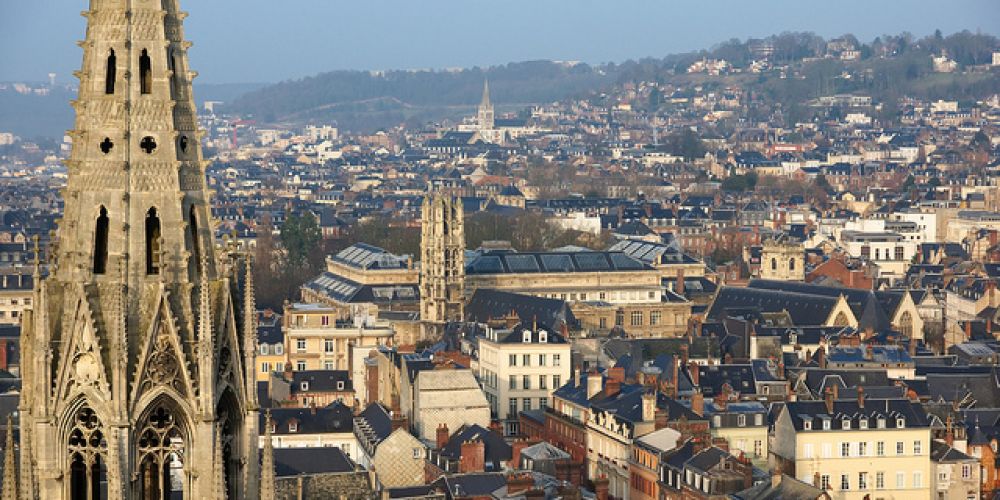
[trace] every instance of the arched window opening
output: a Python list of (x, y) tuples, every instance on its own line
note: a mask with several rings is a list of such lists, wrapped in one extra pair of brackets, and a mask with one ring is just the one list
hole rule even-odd
[(906, 337), (912, 339), (913, 333), (913, 320), (912, 315), (908, 312), (904, 312), (900, 319), (899, 329), (901, 334)]
[(834, 322), (834, 326), (840, 327), (849, 326), (849, 320), (844, 312), (840, 312), (836, 317)]
[(141, 54), (139, 63), (140, 67), (140, 74), (141, 94), (152, 94), (152, 77), (151, 60), (148, 54), (148, 51), (144, 49)]
[[(237, 400), (231, 391), (227, 390), (222, 398), (218, 412), (220, 423), (220, 442), (222, 449), (223, 467), (227, 498), (240, 498), (242, 481), (243, 467), (240, 460), (241, 440), (240, 442), (241, 430)], [(231, 356), (230, 352), (225, 356)]]
[(172, 412), (162, 405), (153, 410), (140, 429), (137, 449), (140, 477), (141, 498), (145, 500), (172, 500), (180, 497), (184, 491), (184, 474), (183, 469), (184, 447), (184, 439), (180, 426)]
[(156, 150), (157, 146), (155, 139), (151, 136), (145, 136), (140, 143), (140, 148), (147, 154), (152, 154)]
[(201, 253), (199, 235), (199, 231), (197, 217), (194, 204), (189, 209), (189, 222), (190, 234), (192, 242), (192, 254), (194, 267), (196, 275), (200, 275), (201, 269)]
[(115, 93), (116, 78), (117, 72), (117, 61), (115, 51), (111, 48), (107, 59), (106, 76), (106, 88), (105, 90), (106, 94), (110, 95)]
[(100, 210), (100, 214), (96, 221), (95, 232), (93, 271), (94, 274), (101, 275), (105, 274), (107, 270), (108, 250), (109, 224), (109, 220), (106, 208), (102, 206)]
[(797, 261), (793, 258), (789, 260), (789, 270), (791, 271), (795, 271), (796, 262)]
[(106, 460), (107, 444), (101, 423), (96, 414), (91, 408), (85, 406), (76, 412), (68, 443), (68, 449), (71, 458), (70, 479), (70, 500), (100, 500), (108, 498)]
[(161, 226), (159, 217), (155, 208), (151, 208), (147, 213), (145, 224), (146, 248), (146, 275), (154, 275), (159, 274), (161, 263)]
[(188, 148), (189, 144), (189, 140), (187, 136), (185, 135), (180, 137), (179, 142), (179, 146), (181, 150), (182, 153), (187, 153)]
[(774, 258), (772, 258), (771, 261), (771, 269), (773, 270), (777, 270), (777, 260)]

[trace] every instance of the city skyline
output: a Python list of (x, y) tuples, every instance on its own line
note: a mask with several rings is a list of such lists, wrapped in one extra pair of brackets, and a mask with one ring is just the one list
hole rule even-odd
[[(518, 0), (499, 6), (444, 0), (430, 3), (396, 4), (392, 2), (321, 2), (317, 0), (298, 0), (299, 8), (275, 11), (261, 0), (221, 0), (186, 7), (194, 14), (186, 27), (188, 38), (196, 44), (191, 52), (192, 66), (201, 73), (200, 83), (270, 83), (344, 69), (373, 70), (472, 67), (541, 59), (604, 63), (702, 50), (731, 38), (764, 37), (785, 31), (811, 31), (828, 38), (851, 32), (864, 42), (880, 35), (909, 31), (919, 38), (940, 29), (946, 34), (966, 29), (977, 31), (1000, 25), (1000, 8), (987, 0), (962, 0), (959, 5), (919, 0), (900, 10), (898, 2), (863, 2), (859, 0), (816, 5), (784, 0), (775, 0), (752, 6), (723, 1), (712, 2), (715, 8), (688, 1), (664, 4), (635, 0), (623, 3), (582, 1), (567, 10), (565, 1), (547, 2), (541, 6)], [(47, 81), (49, 73), (56, 73), (58, 83), (72, 82), (71, 73), (79, 64), (80, 52), (64, 50), (67, 45), (83, 38), (85, 19), (58, 3), (8, 2), (0, 5), (0, 44), (11, 47), (33, 47), (32, 51), (12, 50), (0, 65), (0, 81)], [(265, 19), (274, 33), (247, 35), (247, 26), (261, 25)]]

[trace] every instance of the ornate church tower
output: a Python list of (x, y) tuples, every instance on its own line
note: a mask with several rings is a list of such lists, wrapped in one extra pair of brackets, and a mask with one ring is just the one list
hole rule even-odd
[(443, 333), (445, 324), (450, 321), (461, 321), (464, 315), (465, 247), (464, 222), (464, 211), (461, 199), (447, 195), (436, 194), (425, 197), (422, 207), (422, 225), (420, 282), (421, 318), (424, 338), (437, 339)]
[(478, 124), (480, 131), (490, 131), (495, 129), (495, 115), (494, 108), (491, 102), (490, 95), (489, 84), (488, 80), (484, 82), (484, 87), (482, 99), (478, 109)]
[(250, 263), (231, 246), (216, 249), (191, 82), (195, 75), (188, 67), (188, 43), (183, 40), (182, 22), (186, 16), (175, 0), (90, 0), (88, 22), (78, 100), (72, 103), (77, 112), (64, 205), (49, 275), (36, 289), (34, 311), (25, 314), (22, 339), (24, 380), (21, 403), (21, 499), (77, 499), (258, 499), (257, 405), (253, 374), (256, 330)]

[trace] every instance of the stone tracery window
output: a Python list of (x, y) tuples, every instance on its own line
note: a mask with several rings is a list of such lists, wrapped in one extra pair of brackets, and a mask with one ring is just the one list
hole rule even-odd
[(142, 50), (139, 62), (140, 72), (140, 86), (141, 94), (152, 94), (152, 75), (151, 60), (147, 50)]
[(101, 422), (96, 414), (90, 407), (85, 405), (76, 412), (67, 444), (70, 457), (70, 500), (98, 500), (108, 498), (107, 491), (107, 474), (106, 461), (108, 445)]
[(183, 466), (185, 447), (184, 435), (174, 413), (164, 405), (159, 405), (148, 416), (140, 429), (139, 438), (137, 445), (141, 496), (142, 500), (165, 500), (177, 498), (176, 494), (184, 491), (184, 481)]
[(110, 48), (106, 64), (105, 91), (106, 94), (110, 95), (115, 93), (115, 89), (117, 74), (117, 63), (115, 51)]

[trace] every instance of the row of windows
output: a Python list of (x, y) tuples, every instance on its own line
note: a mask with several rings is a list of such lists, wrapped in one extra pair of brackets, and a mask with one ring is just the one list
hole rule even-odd
[[(737, 427), (745, 427), (747, 424), (747, 414), (738, 414), (737, 417)], [(754, 426), (763, 426), (763, 414), (754, 414), (753, 417)], [(713, 416), (712, 425), (717, 428), (722, 427), (722, 419), (720, 415)]]
[[(829, 418), (823, 418), (821, 426), (823, 430), (831, 430), (832, 422)], [(870, 424), (868, 418), (860, 418), (858, 429), (868, 429)], [(841, 421), (842, 429), (846, 430), (850, 430), (852, 426), (852, 420), (846, 418)], [(886, 419), (881, 417), (876, 419), (876, 428), (881, 429), (886, 428)], [(803, 426), (804, 430), (813, 430), (813, 422), (809, 419), (805, 419), (803, 422)], [(905, 428), (905, 418), (896, 418), (896, 428)]]
[[(874, 260), (890, 260), (890, 250), (886, 248), (884, 252), (880, 249), (876, 247), (874, 255)], [(894, 259), (891, 260), (901, 261), (905, 259), (905, 252), (903, 247), (896, 246), (894, 250)], [(861, 256), (865, 258), (871, 258), (871, 247), (866, 245), (861, 248)]]
[(275, 355), (282, 355), (284, 350), (283, 345), (281, 344), (276, 344), (272, 346), (267, 344), (261, 344), (259, 348), (260, 355), (268, 355), (272, 353)]
[[(518, 398), (508, 398), (508, 418), (516, 418), (518, 411)], [(534, 409), (533, 404), (534, 398), (520, 398), (521, 404), (520, 411), (530, 411)], [(538, 404), (537, 408), (544, 411), (548, 406), (548, 400), (547, 396), (542, 398), (537, 398)]]
[[(520, 389), (527, 390), (535, 389), (546, 390), (550, 388), (548, 382), (549, 376), (545, 375), (537, 375), (538, 384), (537, 388), (532, 386), (533, 375), (524, 375), (519, 377), (515, 375), (511, 375), (509, 378), (509, 389), (514, 390)], [(556, 389), (561, 386), (561, 375), (553, 375), (551, 377), (552, 381), (551, 388)], [(519, 384), (519, 379), (521, 383)]]
[[(852, 484), (852, 474), (840, 474), (840, 490), (847, 491), (852, 489), (863, 490), (871, 489), (873, 487), (876, 489), (886, 489), (885, 472), (878, 471), (874, 475), (874, 485), (870, 482), (871, 476), (869, 472), (861, 472), (857, 474), (856, 482)], [(906, 480), (907, 476), (906, 472), (896, 472), (895, 477), (895, 489), (902, 489), (907, 488)], [(916, 471), (912, 473), (911, 488), (923, 488), (923, 477), (922, 472)], [(832, 490), (830, 474), (822, 474), (820, 477), (821, 488), (825, 490)]]
[[(527, 367), (531, 367), (533, 355), (529, 354), (524, 354), (520, 355), (514, 354), (509, 354), (508, 366), (512, 367), (517, 366), (520, 358), (520, 366)], [(548, 354), (537, 354), (537, 366), (542, 367), (548, 366)], [(561, 366), (561, 354), (552, 354), (552, 366), (557, 367)]]
[[(151, 208), (146, 212), (145, 230), (146, 275), (156, 275), (160, 274), (162, 245), (161, 222), (156, 208)], [(96, 275), (106, 274), (107, 270), (109, 248), (108, 243), (110, 231), (110, 218), (106, 208), (101, 206), (95, 225), (95, 234), (92, 271)], [(201, 260), (198, 226), (193, 204), (189, 213), (189, 226), (193, 252), (192, 260), (195, 264), (196, 272), (200, 271), (199, 267)]]
[[(872, 456), (869, 442), (859, 442), (855, 443), (847, 442), (840, 442), (840, 458)], [(886, 456), (886, 443), (882, 441), (875, 442), (874, 452), (874, 456), (881, 457)], [(922, 440), (914, 440), (910, 449), (913, 455), (921, 455), (923, 452)], [(814, 458), (814, 453), (813, 444), (809, 443), (803, 445), (803, 455), (805, 459)], [(821, 458), (831, 458), (832, 454), (831, 443), (822, 443)], [(895, 456), (901, 456), (905, 454), (905, 444), (902, 440), (895, 443)]]
[[(585, 301), (592, 300), (596, 297), (597, 300), (604, 301), (611, 297), (611, 300), (631, 300), (633, 301), (642, 299), (643, 292), (629, 291), (630, 292), (623, 291), (621, 292), (601, 292), (594, 294), (582, 293), (561, 293), (537, 294), (543, 298), (547, 298), (572, 301)], [(645, 294), (647, 300), (655, 300), (657, 297), (657, 292), (648, 290)]]
[(21, 299), (15, 298), (10, 299), (8, 304), (8, 299), (0, 298), (0, 306), (7, 305), (17, 306), (20, 305), (31, 306), (31, 298), (26, 298)]

